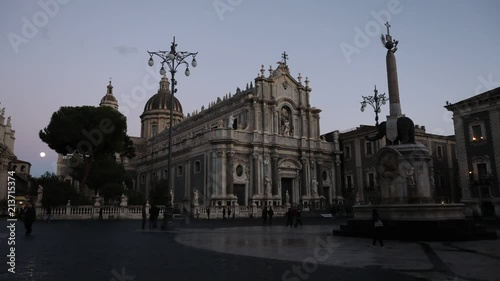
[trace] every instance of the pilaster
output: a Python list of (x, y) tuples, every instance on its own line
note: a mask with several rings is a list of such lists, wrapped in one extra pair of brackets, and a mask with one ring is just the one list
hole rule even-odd
[(227, 162), (226, 171), (226, 181), (227, 191), (227, 195), (232, 196), (234, 195), (233, 184), (234, 181), (233, 170), (234, 165), (233, 160), (234, 152), (232, 151), (227, 151), (226, 153), (227, 159), (226, 157)]
[(278, 189), (279, 174), (278, 173), (278, 155), (274, 153), (271, 155), (272, 163), (272, 193), (273, 195), (277, 195), (279, 194)]

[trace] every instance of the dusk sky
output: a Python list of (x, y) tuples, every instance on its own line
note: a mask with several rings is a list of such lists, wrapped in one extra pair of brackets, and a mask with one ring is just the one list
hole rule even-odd
[[(321, 109), (321, 134), (336, 130), (342, 131), (364, 124), (374, 125), (374, 111), (360, 112), (361, 95), (373, 95), (374, 84), (381, 93), (387, 92), (385, 50), (380, 41), (380, 33), (386, 33), (385, 21), (391, 21), (391, 35), (400, 42), (396, 54), (402, 111), (417, 124), (426, 126), (428, 133), (448, 135), (454, 134), (452, 115), (443, 108), (447, 100), (452, 103), (500, 86), (500, 16), (500, 1), (413, 1), (409, 0), (345, 1), (270, 1), (266, 0), (152, 1), (111, 1), (42, 0), (38, 1), (0, 1), (0, 8), (0, 83), (3, 87), (0, 96), (1, 107), (6, 107), (6, 116), (12, 116), (12, 125), (16, 132), (15, 154), (21, 159), (32, 163), (32, 176), (38, 176), (47, 171), (55, 172), (57, 157), (38, 137), (38, 132), (49, 124), (51, 115), (62, 106), (97, 105), (106, 92), (108, 81), (111, 76), (115, 95), (120, 101), (120, 111), (128, 117), (128, 133), (132, 136), (140, 136), (140, 115), (148, 98), (157, 92), (159, 77), (158, 70), (147, 67), (148, 51), (168, 50), (174, 35), (180, 51), (198, 52), (198, 66), (191, 69), (191, 76), (178, 75), (178, 98), (187, 114), (230, 92), (234, 94), (237, 87), (243, 88), (257, 76), (262, 64), (275, 68), (284, 50), (289, 54), (288, 64), (294, 78), (300, 73), (311, 81), (311, 105)], [(382, 110), (382, 121), (388, 113), (387, 104)], [(44, 159), (39, 156), (42, 150), (48, 154)], [(146, 88), (145, 95), (138, 90)], [(51, 3), (47, 9), (43, 3)]]

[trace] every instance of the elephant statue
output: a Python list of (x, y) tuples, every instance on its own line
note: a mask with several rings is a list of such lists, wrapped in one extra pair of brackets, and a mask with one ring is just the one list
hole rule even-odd
[[(392, 142), (386, 139), (387, 145), (396, 145), (400, 143), (403, 144), (415, 144), (415, 129), (414, 122), (409, 118), (404, 116), (397, 119), (397, 135), (396, 139)], [(369, 141), (375, 141), (381, 139), (386, 136), (386, 122), (384, 121), (378, 125), (377, 129), (377, 133), (374, 137), (366, 136), (365, 139)]]

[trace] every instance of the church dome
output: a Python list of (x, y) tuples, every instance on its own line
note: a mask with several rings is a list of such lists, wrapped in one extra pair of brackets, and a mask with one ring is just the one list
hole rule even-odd
[(113, 87), (111, 83), (111, 81), (109, 81), (109, 85), (107, 87), (107, 92), (101, 100), (99, 105), (102, 106), (109, 106), (115, 109), (118, 109), (118, 101), (113, 94)]
[[(157, 93), (150, 98), (146, 103), (144, 108), (144, 112), (154, 110), (170, 110), (171, 97), (168, 80), (166, 76), (163, 76), (160, 82), (160, 88)], [(173, 104), (173, 112), (178, 111), (176, 112), (182, 113), (182, 108), (181, 104), (178, 99), (174, 95)]]

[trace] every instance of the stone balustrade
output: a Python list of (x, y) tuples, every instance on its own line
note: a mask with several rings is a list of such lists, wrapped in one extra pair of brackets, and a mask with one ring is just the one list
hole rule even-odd
[[(102, 219), (142, 219), (142, 205), (133, 205), (121, 207), (115, 206), (101, 206), (83, 205), (81, 206), (65, 206), (52, 208), (51, 213), (53, 220), (78, 220), (99, 219), (99, 213), (102, 208)], [(262, 207), (254, 206), (236, 206), (231, 208), (231, 217), (240, 218), (260, 218), (262, 213)], [(207, 219), (207, 206), (199, 206), (191, 209), (191, 213), (194, 218)], [(218, 206), (210, 206), (210, 219), (222, 219), (224, 207)], [(274, 217), (283, 217), (287, 210), (287, 206), (273, 206)], [(38, 206), (36, 209), (38, 220), (46, 219), (46, 209)], [(160, 210), (160, 215), (159, 219), (162, 219), (165, 208), (165, 206), (158, 206)], [(181, 214), (174, 214), (174, 219), (183, 215)], [(147, 206), (146, 210), (149, 219), (149, 206)], [(228, 207), (226, 207), (226, 218), (228, 215)]]

